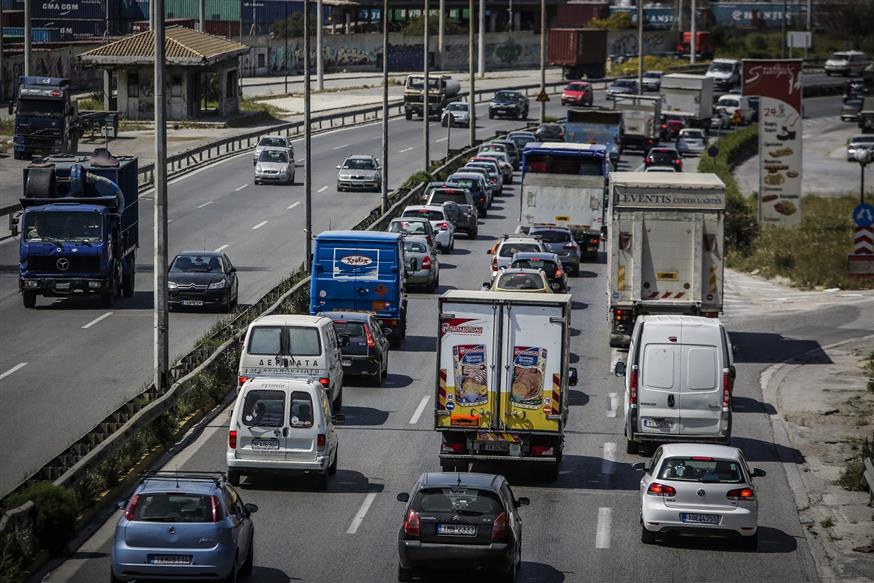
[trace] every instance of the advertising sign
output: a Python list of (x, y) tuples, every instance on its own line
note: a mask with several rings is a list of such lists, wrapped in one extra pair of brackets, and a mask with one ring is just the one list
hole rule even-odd
[(756, 60), (744, 59), (743, 64), (743, 96), (759, 96), (759, 173), (759, 218), (761, 224), (790, 227), (799, 225), (801, 220), (800, 202), (802, 179), (802, 92), (801, 81), (802, 63), (801, 59), (773, 60)]

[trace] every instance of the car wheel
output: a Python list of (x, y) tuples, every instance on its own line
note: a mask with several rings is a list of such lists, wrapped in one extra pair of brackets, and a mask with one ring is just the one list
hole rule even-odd
[(747, 537), (741, 537), (740, 543), (743, 550), (750, 551), (756, 551), (758, 544), (758, 530), (754, 535)]
[[(247, 557), (241, 568), (241, 574), (248, 575), (252, 572), (254, 563), (254, 541), (251, 537), (248, 548)], [(254, 535), (254, 531), (252, 534)]]
[(655, 544), (657, 537), (656, 533), (651, 531), (647, 530), (643, 524), (641, 524), (641, 542), (645, 544)]
[(634, 441), (626, 439), (626, 454), (637, 454), (639, 451), (639, 443)]
[(336, 475), (338, 468), (339, 446), (337, 446), (333, 460), (329, 466), (328, 471), (328, 475)]
[(490, 110), (489, 115), (489, 119), (494, 119), (494, 115)]
[(404, 583), (413, 581), (413, 570), (411, 569), (405, 568), (399, 565), (398, 570), (397, 578), (399, 582), (404, 582)]
[(222, 583), (238, 583), (238, 569), (236, 561), (235, 561), (230, 572), (222, 581)]
[(241, 471), (234, 469), (229, 469), (227, 473), (228, 482), (233, 486), (237, 487), (240, 485), (241, 477)]
[(35, 308), (36, 304), (36, 293), (32, 292), (22, 292), (22, 298), (23, 306), (28, 309)]
[(342, 387), (341, 387), (335, 400), (334, 401), (333, 406), (335, 411), (338, 412), (342, 409), (343, 396), (342, 393)]

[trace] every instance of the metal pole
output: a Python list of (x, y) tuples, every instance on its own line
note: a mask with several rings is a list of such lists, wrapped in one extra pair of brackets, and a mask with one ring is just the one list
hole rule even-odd
[(682, 44), (682, 36), (684, 31), (683, 24), (683, 0), (678, 0), (677, 21), (677, 29), (680, 34), (680, 41)]
[[(169, 388), (169, 314), (167, 273), (168, 251), (166, 140), (165, 59), (165, 34), (164, 19), (157, 16), (154, 20), (154, 103), (155, 151), (154, 255), (153, 264), (154, 306), (154, 383), (159, 393)], [(155, 14), (164, 15), (164, 0), (153, 0)]]
[[(540, 92), (545, 93), (545, 78), (546, 56), (546, 13), (545, 0), (541, 0), (540, 13), (540, 25), (541, 23), (540, 38)], [(546, 111), (546, 101), (540, 101), (541, 113), (540, 119), (541, 123), (545, 123)]]
[(787, 0), (783, 0), (783, 5), (781, 21), (781, 58), (785, 58), (786, 54), (787, 34), (786, 18), (787, 12)]
[(865, 192), (864, 188), (865, 180), (865, 169), (867, 164), (863, 163), (860, 163), (861, 173), (861, 180), (860, 203), (865, 205)]
[(430, 34), (429, 27), (429, 0), (425, 0), (424, 5), (424, 62), (423, 66), (424, 74), (423, 117), (424, 163), (424, 171), (428, 172), (430, 167), (429, 134), (430, 110), (430, 105), (429, 52), (430, 48), (429, 43)]
[(382, 201), (382, 210), (384, 214), (389, 209), (388, 199), (388, 150), (389, 136), (388, 127), (389, 109), (388, 105), (389, 87), (389, 52), (388, 33), (389, 29), (388, 24), (388, 0), (383, 0), (382, 22), (383, 34), (383, 91), (382, 114), (382, 174), (381, 179)]
[(25, 0), (24, 5), (24, 75), (31, 75), (32, 39), (31, 4), (31, 0)]
[(205, 13), (205, 0), (199, 0), (199, 31), (205, 33), (205, 22), (206, 18)]
[(323, 34), (323, 5), (322, 0), (317, 0), (316, 31), (316, 47), (317, 51), (316, 55), (317, 79), (317, 91), (324, 91), (324, 75), (323, 52), (323, 42), (322, 38)]
[(476, 145), (476, 121), (475, 98), (474, 41), (474, 20), (475, 0), (469, 0), (468, 5), (469, 16), (468, 21), (469, 73), (469, 116), (470, 120), (469, 127), (469, 140), (470, 146)]
[(304, 30), (304, 117), (305, 149), (305, 217), (306, 225), (305, 229), (306, 247), (306, 269), (311, 270), (312, 242), (312, 183), (311, 160), (311, 90), (310, 61), (311, 57), (310, 44), (310, 0), (304, 0), (303, 6), (304, 12), (303, 22)]
[(638, 8), (637, 12), (638, 16), (638, 29), (637, 33), (638, 55), (639, 62), (638, 67), (638, 95), (642, 95), (643, 90), (642, 86), (644, 66), (643, 21), (644, 19), (643, 0), (638, 0)]
[(453, 117), (451, 114), (447, 116), (447, 151), (446, 158), (448, 162), (450, 156), (451, 148), (451, 129), (453, 125)]
[[(3, 27), (1, 22), (0, 25), (0, 102), (4, 101), (6, 94), (6, 86), (4, 73), (3, 44)], [(2, 20), (2, 8), (0, 8), (0, 20)]]
[(480, 0), (479, 7), (479, 19), (478, 42), (478, 68), (479, 78), (485, 78), (485, 57), (484, 44), (485, 22), (485, 4), (486, 0)]
[(284, 51), (284, 65), (285, 72), (284, 89), (284, 93), (288, 95), (288, 34), (289, 24), (288, 5), (287, 1), (284, 5), (284, 14), (285, 18), (284, 25), (284, 40), (285, 44)]
[(445, 36), (445, 0), (439, 0), (438, 29), (438, 53), (440, 56), (440, 68), (443, 69), (443, 55), (445, 43), (444, 34)]
[(696, 35), (697, 33), (696, 4), (696, 0), (691, 0), (690, 37), (690, 63), (692, 64), (696, 63), (697, 41)]

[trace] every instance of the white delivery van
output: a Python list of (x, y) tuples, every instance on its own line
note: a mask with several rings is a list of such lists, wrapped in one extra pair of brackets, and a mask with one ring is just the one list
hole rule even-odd
[(343, 372), (338, 340), (331, 319), (320, 316), (298, 315), (269, 315), (252, 322), (243, 341), (238, 377), (238, 389), (246, 381), (256, 377), (315, 377), (327, 393), (335, 410), (340, 411), (342, 404)]
[(735, 372), (731, 347), (726, 330), (718, 319), (683, 315), (650, 315), (637, 318), (626, 363), (617, 363), (616, 375), (625, 377), (624, 407), (627, 453), (636, 453), (643, 442), (656, 443), (686, 441), (728, 444), (731, 433), (731, 400)]
[(228, 478), (232, 485), (239, 485), (241, 476), (259, 473), (274, 474), (282, 473), (313, 474), (319, 477), (319, 486), (326, 488), (330, 475), (336, 474), (338, 459), (338, 441), (333, 422), (342, 422), (342, 415), (332, 415), (330, 402), (317, 378), (282, 378), (259, 377), (244, 383), (237, 397), (230, 420), (226, 458), (228, 469)]

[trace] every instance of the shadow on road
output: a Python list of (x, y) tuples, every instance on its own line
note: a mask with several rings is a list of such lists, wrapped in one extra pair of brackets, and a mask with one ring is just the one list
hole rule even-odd
[(581, 269), (581, 270), (573, 277), (582, 279), (589, 278), (596, 278), (597, 274), (594, 272)]
[(733, 396), (732, 399), (732, 412), (739, 413), (763, 413), (768, 415), (772, 415), (776, 414), (776, 409), (769, 403), (764, 403), (752, 398), (745, 397)]
[(568, 401), (570, 406), (585, 406), (590, 400), (588, 395), (581, 390), (571, 389), (570, 392)]
[(456, 269), (457, 267), (455, 264), (446, 262), (445, 261), (441, 261), (439, 265), (440, 265), (440, 270), (447, 270)]
[(606, 460), (599, 457), (583, 456), (564, 453), (559, 478), (551, 482), (546, 476), (546, 467), (536, 463), (500, 462), (479, 462), (472, 464), (471, 471), (477, 472), (503, 474), (513, 486), (546, 487), (560, 489), (620, 490), (638, 491), (641, 473), (633, 469), (631, 464)]
[(742, 550), (737, 538), (706, 538), (698, 536), (669, 536), (663, 539), (662, 545), (673, 548), (725, 551), (751, 554), (787, 553), (795, 552), (798, 543), (794, 537), (778, 529), (762, 526), (758, 527), (759, 536), (758, 547), (755, 551)]
[(344, 405), (341, 410), (345, 417), (344, 426), (377, 426), (384, 425), (388, 418), (389, 412), (369, 407), (361, 407)]
[[(449, 581), (456, 583), (483, 583), (483, 581), (497, 581), (498, 579), (490, 577), (491, 573), (484, 571), (471, 570), (467, 572), (453, 571), (435, 569), (430, 571), (418, 573), (419, 577), (417, 581), (425, 583), (445, 583)], [(561, 583), (565, 581), (565, 574), (551, 566), (547, 564), (529, 561), (523, 561), (519, 572), (517, 581), (535, 583)]]
[[(468, 249), (461, 248), (457, 247), (455, 247), (450, 255), (454, 256), (458, 255), (459, 256), (470, 255), (471, 251)], [(441, 268), (443, 264), (441, 262)]]
[(411, 386), (413, 382), (413, 378), (403, 374), (393, 373), (389, 372), (386, 378), (383, 382), (380, 388), (405, 388)]
[(400, 348), (395, 350), (399, 352), (434, 352), (436, 349), (436, 338), (432, 336), (427, 336), (407, 335), (404, 340)]
[(583, 310), (588, 308), (589, 304), (582, 302), (576, 301), (572, 301), (572, 309), (575, 310)]
[[(306, 475), (297, 476), (276, 474), (245, 476), (241, 485), (244, 490), (284, 492), (301, 492), (318, 491), (317, 481), (319, 477)], [(384, 488), (383, 484), (371, 483), (365, 475), (359, 472), (343, 469), (343, 452), (341, 447), (339, 454), (339, 468), (337, 474), (330, 479), (328, 493), (360, 493), (381, 492)]]
[(780, 363), (807, 353), (804, 362), (808, 364), (829, 364), (833, 362), (817, 341), (813, 340), (801, 340), (786, 338), (779, 334), (758, 332), (730, 332), (731, 343), (737, 347), (736, 363)]
[(730, 445), (741, 449), (749, 462), (773, 462), (802, 464), (806, 461), (804, 455), (797, 449), (752, 438), (732, 436)]
[(287, 583), (294, 580), (301, 580), (297, 577), (293, 578), (291, 577), (283, 571), (278, 569), (267, 567), (263, 567), (255, 565), (250, 576), (243, 580), (261, 583)]

